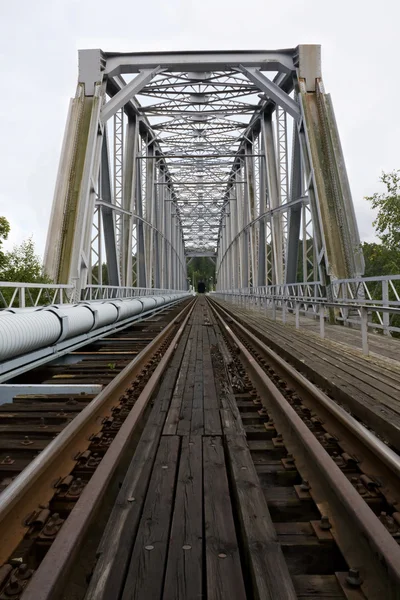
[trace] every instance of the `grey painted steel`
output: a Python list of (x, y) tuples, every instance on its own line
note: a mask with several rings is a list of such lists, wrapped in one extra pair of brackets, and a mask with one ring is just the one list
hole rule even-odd
[[(179, 292), (175, 294), (171, 294), (171, 301), (167, 304), (158, 306), (154, 302), (154, 307), (145, 312), (130, 317), (124, 320), (116, 321), (114, 323), (95, 329), (71, 339), (64, 339), (60, 338), (54, 345), (46, 346), (37, 350), (0, 362), (0, 383), (6, 382), (15, 377), (32, 369), (52, 361), (57, 358), (61, 358), (72, 351), (75, 351), (89, 343), (115, 332), (122, 330), (129, 326), (134, 322), (138, 320), (145, 320), (157, 313), (164, 310), (167, 306), (171, 306), (180, 302), (185, 298), (192, 295), (188, 292)], [(173, 300), (174, 295), (177, 299)]]
[(80, 335), (114, 324), (150, 310), (158, 306), (166, 305), (186, 295), (184, 294), (173, 294), (164, 296), (148, 296), (135, 299), (101, 301), (97, 302), (89, 302), (67, 307), (63, 305), (37, 309), (32, 312), (27, 312), (23, 309), (4, 315), (0, 320), (0, 361), (4, 361), (42, 348), (49, 347), (60, 341), (76, 338)]
[(101, 113), (101, 119), (104, 123), (121, 108), (148, 83), (149, 83), (160, 70), (158, 66), (155, 69), (147, 70), (141, 72), (119, 92), (103, 106)]
[(9, 313), (1, 317), (0, 324), (0, 360), (4, 360), (20, 354), (26, 353), (41, 347), (54, 344), (61, 335), (62, 327), (60, 320), (56, 315), (49, 311), (37, 311), (20, 314)]
[(108, 137), (106, 134), (103, 139), (100, 179), (100, 187), (101, 199), (106, 204), (101, 206), (104, 231), (104, 244), (105, 244), (108, 279), (109, 285), (119, 286), (121, 283), (118, 265), (118, 261), (114, 222), (112, 194), (108, 146)]
[[(216, 256), (217, 289), (243, 288), (297, 281), (299, 261), (303, 282), (319, 278), (324, 285), (338, 278), (358, 276), (364, 271), (357, 226), (331, 101), (323, 88), (319, 45), (303, 45), (296, 48), (273, 51), (169, 52), (161, 53), (116, 53), (93, 50), (80, 51), (78, 90), (69, 115), (49, 230), (45, 269), (54, 280), (75, 284), (77, 300), (86, 284), (105, 283), (102, 265), (105, 248), (108, 283), (114, 285), (187, 289), (186, 256)], [(294, 131), (291, 162), (288, 156), (288, 132)], [(113, 166), (106, 138), (112, 136)], [(124, 73), (134, 76), (128, 83), (121, 77)]]
[(290, 115), (296, 119), (300, 116), (300, 110), (298, 104), (276, 84), (270, 80), (257, 69), (253, 68), (247, 68), (241, 65), (240, 69), (245, 73), (250, 80), (257, 85), (257, 87), (265, 93), (267, 97), (287, 111)]

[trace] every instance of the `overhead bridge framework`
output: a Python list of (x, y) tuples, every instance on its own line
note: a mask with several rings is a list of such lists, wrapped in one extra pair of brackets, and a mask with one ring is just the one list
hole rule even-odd
[(237, 51), (169, 53), (118, 53), (89, 50), (79, 51), (79, 75), (76, 96), (71, 100), (50, 222), (45, 258), (46, 273), (56, 282), (76, 285), (77, 300), (87, 284), (172, 289), (187, 289), (186, 260), (201, 255), (216, 260), (218, 290), (230, 290), (269, 285), (312, 281), (327, 285), (333, 280), (361, 276), (364, 267), (355, 215), (331, 99), (324, 89), (321, 73), (320, 45), (301, 45), (296, 48), (272, 51)]

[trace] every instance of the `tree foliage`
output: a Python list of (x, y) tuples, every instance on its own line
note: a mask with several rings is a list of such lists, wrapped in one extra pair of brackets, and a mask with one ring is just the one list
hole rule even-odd
[(42, 264), (39, 256), (36, 254), (35, 247), (32, 237), (30, 237), (19, 245), (14, 246), (13, 250), (5, 253), (3, 262), (0, 269), (0, 280), (4, 281), (17, 282), (44, 283), (50, 283), (49, 277), (42, 275)]
[(5, 216), (0, 216), (0, 270), (4, 264), (5, 258), (5, 254), (2, 250), (2, 245), (3, 241), (7, 239), (10, 231), (10, 225), (8, 221)]
[(365, 277), (378, 277), (382, 275), (391, 275), (400, 273), (400, 247), (388, 247), (384, 244), (370, 243), (365, 242), (361, 245), (365, 261)]
[(206, 287), (206, 291), (210, 291), (215, 284), (215, 265), (211, 259), (207, 257), (194, 257), (191, 261), (187, 268), (187, 274), (190, 279), (191, 283), (197, 291), (197, 283), (201, 280), (205, 283)]
[(377, 233), (383, 244), (388, 248), (394, 248), (400, 246), (400, 170), (395, 170), (388, 173), (383, 172), (379, 180), (386, 185), (386, 191), (380, 194), (376, 193), (364, 199), (370, 202), (373, 208), (378, 210), (377, 217), (373, 224), (376, 228)]

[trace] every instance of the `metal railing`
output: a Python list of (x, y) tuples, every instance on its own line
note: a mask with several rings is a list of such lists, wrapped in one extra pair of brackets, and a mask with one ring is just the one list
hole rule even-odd
[(354, 279), (338, 280), (326, 288), (319, 282), (273, 285), (253, 288), (219, 291), (214, 294), (225, 300), (249, 309), (262, 310), (273, 319), (277, 319), (277, 311), (281, 311), (281, 320), (285, 324), (290, 313), (294, 315), (296, 328), (300, 328), (300, 315), (320, 320), (320, 336), (325, 338), (325, 321), (336, 323), (360, 329), (362, 337), (362, 349), (365, 354), (369, 354), (368, 329), (379, 331), (388, 336), (400, 332), (400, 275)]
[(5, 308), (15, 308), (36, 307), (53, 304), (74, 303), (75, 299), (75, 285), (33, 283), (11, 282), (0, 282), (0, 309)]
[(177, 294), (184, 292), (181, 290), (172, 290), (156, 288), (123, 287), (113, 286), (108, 286), (88, 285), (82, 292), (82, 300), (94, 300), (118, 298), (130, 298), (140, 296)]
[[(39, 307), (54, 304), (71, 304), (76, 303), (75, 285), (32, 283), (10, 282), (0, 282), (0, 309), (13, 308)], [(174, 290), (151, 288), (125, 287), (89, 285), (81, 291), (81, 301), (90, 300), (98, 300), (130, 298), (139, 296), (158, 295), (166, 295), (179, 293), (183, 290)]]

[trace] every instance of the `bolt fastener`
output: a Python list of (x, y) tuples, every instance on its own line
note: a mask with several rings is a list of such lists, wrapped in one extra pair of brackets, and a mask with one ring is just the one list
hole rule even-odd
[(348, 574), (346, 577), (346, 581), (350, 586), (355, 587), (359, 587), (362, 583), (362, 579), (361, 579), (359, 571), (356, 569), (351, 568), (350, 570), (349, 568)]
[(332, 528), (332, 524), (331, 524), (328, 516), (324, 515), (322, 515), (320, 521), (320, 526), (321, 530), (329, 530)]

